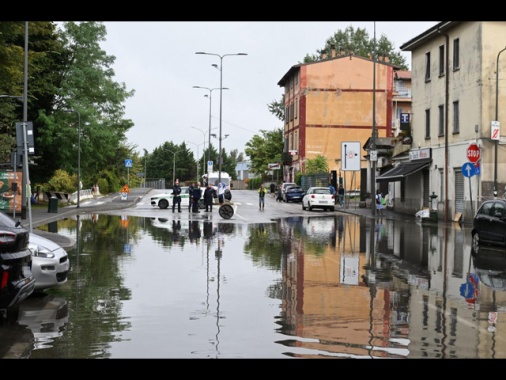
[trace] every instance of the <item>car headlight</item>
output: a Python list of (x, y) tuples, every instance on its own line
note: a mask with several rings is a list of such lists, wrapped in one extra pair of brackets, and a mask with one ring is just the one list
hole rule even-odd
[(42, 246), (37, 244), (29, 244), (29, 248), (32, 253), (32, 256), (36, 257), (47, 258), (53, 258), (55, 257), (54, 253), (45, 247)]

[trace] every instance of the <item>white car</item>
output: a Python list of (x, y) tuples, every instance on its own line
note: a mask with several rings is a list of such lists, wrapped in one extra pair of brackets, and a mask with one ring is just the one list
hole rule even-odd
[[(151, 206), (157, 206), (161, 209), (166, 209), (172, 204), (173, 198), (172, 191), (169, 192), (158, 194), (152, 197), (151, 198)], [(189, 186), (181, 186), (181, 207), (187, 209), (189, 206)]]
[(35, 233), (31, 232), (29, 236), (29, 248), (32, 253), (32, 270), (35, 280), (35, 291), (41, 291), (50, 288), (57, 287), (67, 282), (70, 265), (69, 259), (66, 250), (56, 243)]
[(335, 211), (335, 198), (328, 187), (310, 187), (306, 192), (302, 200), (302, 209), (304, 210), (309, 209), (310, 211), (316, 208), (320, 208), (324, 210)]

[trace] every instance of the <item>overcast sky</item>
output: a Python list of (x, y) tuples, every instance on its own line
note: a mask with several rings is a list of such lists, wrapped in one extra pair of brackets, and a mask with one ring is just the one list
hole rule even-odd
[[(267, 104), (281, 99), (283, 89), (277, 83), (291, 67), (301, 62), (306, 54), (315, 54), (334, 33), (351, 25), (355, 28), (365, 28), (372, 39), (375, 30), (377, 40), (384, 34), (394, 45), (397, 50), (406, 42), (435, 25), (436, 21), (382, 22), (276, 22), (272, 21), (256, 22), (139, 22), (114, 21), (104, 23), (107, 29), (107, 40), (101, 44), (107, 54), (117, 57), (113, 66), (116, 81), (125, 83), (127, 90), (135, 90), (134, 96), (127, 100), (125, 117), (132, 120), (135, 125), (127, 134), (128, 143), (136, 146), (137, 151), (144, 155), (144, 148), (150, 153), (167, 141), (177, 144), (187, 141), (187, 146), (201, 156), (204, 146), (208, 146), (209, 114), (209, 91), (192, 87), (197, 86), (213, 88), (211, 100), (211, 131), (219, 136), (220, 106), (220, 71), (211, 65), (220, 65), (220, 56), (194, 54), (199, 51), (223, 55), (244, 53), (248, 56), (224, 56), (222, 71), (223, 86), (230, 89), (222, 91), (222, 146), (227, 153), (234, 149), (244, 153), (245, 144), (262, 129), (271, 130), (282, 127), (282, 123), (268, 111)], [(220, 142), (212, 137), (211, 142), (217, 151)], [(406, 58), (407, 64), (411, 64), (410, 54), (402, 53)]]

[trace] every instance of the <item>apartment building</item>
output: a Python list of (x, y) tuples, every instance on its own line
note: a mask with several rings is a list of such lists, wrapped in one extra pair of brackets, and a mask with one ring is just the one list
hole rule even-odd
[[(490, 21), (474, 22), (447, 21), (441, 22), (402, 45), (400, 50), (412, 52), (412, 145), (408, 156), (402, 154), (403, 159), (396, 163), (394, 168), (376, 178), (377, 182), (388, 182), (390, 194), (394, 200), (394, 208), (398, 211), (412, 213), (424, 207), (437, 207), (439, 220), (459, 220), (470, 222), (478, 206), (482, 201), (493, 197), (496, 190), (498, 197), (504, 196), (506, 181), (506, 138), (502, 136), (500, 123), (506, 116), (506, 54), (500, 55), (506, 48), (506, 22), (494, 22)], [(479, 161), (473, 165), (475, 170), (462, 170), (472, 159), (468, 154), (471, 143), (479, 146)]]
[[(362, 148), (372, 135), (373, 121), (373, 113), (378, 138), (392, 138), (396, 106), (400, 108), (400, 102), (394, 105), (394, 73), (399, 69), (389, 63), (387, 57), (381, 57), (374, 61), (371, 57), (363, 57), (341, 51), (338, 55), (333, 48), (331, 55), (316, 62), (299, 64), (291, 67), (278, 83), (279, 87), (284, 87), (284, 97), (285, 115), (284, 124), (283, 181), (294, 182), (296, 172), (304, 172), (305, 162), (319, 155), (326, 157), (330, 171), (335, 171), (347, 189), (354, 188), (363, 188), (368, 166), (368, 153)], [(359, 143), (351, 145), (360, 148), (346, 151), (352, 161), (357, 159), (358, 165), (349, 170), (343, 157), (343, 144), (348, 142)]]

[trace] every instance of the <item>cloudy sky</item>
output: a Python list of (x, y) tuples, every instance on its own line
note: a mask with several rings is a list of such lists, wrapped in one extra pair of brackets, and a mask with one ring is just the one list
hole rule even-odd
[[(228, 152), (234, 149), (244, 153), (245, 144), (262, 129), (269, 130), (282, 127), (282, 123), (268, 111), (268, 104), (281, 98), (283, 89), (276, 84), (292, 66), (301, 63), (306, 54), (315, 54), (334, 33), (351, 25), (355, 28), (365, 28), (371, 38), (376, 34), (377, 40), (384, 34), (394, 45), (396, 49), (406, 42), (435, 25), (438, 21), (348, 22), (294, 22), (290, 21), (200, 22), (175, 21), (167, 22), (114, 21), (105, 23), (107, 30), (107, 40), (101, 44), (107, 54), (117, 57), (113, 67), (116, 81), (125, 83), (128, 90), (135, 90), (135, 95), (126, 101), (126, 118), (131, 119), (135, 125), (127, 134), (128, 141), (143, 156), (145, 148), (149, 153), (169, 140), (178, 145), (187, 140), (187, 146), (201, 156), (204, 146), (208, 146), (209, 110), (211, 104), (211, 133), (219, 136), (220, 114), (220, 70), (213, 66), (222, 64), (223, 87), (230, 88), (222, 91), (222, 146)], [(192, 86), (198, 86), (218, 89), (211, 92), (211, 103), (205, 95), (210, 95), (208, 90), (196, 89)], [(218, 150), (219, 140), (212, 138), (211, 143)], [(201, 51), (217, 55), (196, 55)], [(410, 65), (410, 54), (403, 53)], [(245, 52), (247, 56), (228, 55)]]

